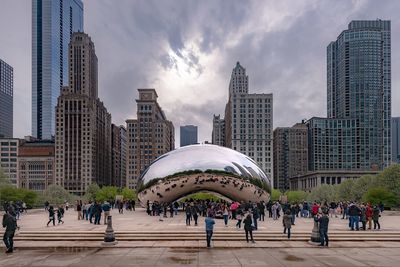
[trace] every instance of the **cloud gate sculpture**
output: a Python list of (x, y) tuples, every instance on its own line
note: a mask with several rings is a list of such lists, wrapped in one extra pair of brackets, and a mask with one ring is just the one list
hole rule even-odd
[(147, 201), (171, 202), (196, 192), (204, 191), (213, 192), (235, 201), (250, 201), (255, 202), (262, 201), (268, 201), (270, 196), (271, 190), (270, 186), (271, 182), (269, 177), (263, 171), (251, 158), (234, 150), (224, 147), (213, 145), (190, 145), (174, 150), (163, 155), (158, 158), (144, 171), (139, 180), (139, 190), (138, 197), (142, 205), (145, 205)]

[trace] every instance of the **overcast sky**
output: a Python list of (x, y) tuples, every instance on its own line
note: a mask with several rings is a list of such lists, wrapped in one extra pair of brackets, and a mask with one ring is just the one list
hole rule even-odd
[[(199, 141), (211, 140), (212, 114), (223, 114), (227, 98), (230, 73), (238, 60), (245, 67), (249, 76), (250, 92), (259, 93), (274, 93), (274, 127), (287, 126), (313, 116), (326, 116), (326, 46), (338, 36), (351, 20), (370, 19), (391, 19), (392, 25), (392, 116), (400, 116), (399, 96), (400, 36), (400, 1), (324, 0), (257, 1), (227, 0), (194, 1), (182, 0), (167, 1), (99, 0), (84, 0), (84, 28), (94, 41), (99, 63), (99, 96), (111, 114), (114, 123), (124, 125), (127, 118), (136, 118), (136, 105), (135, 100), (138, 96), (137, 88), (155, 88), (159, 96), (158, 100), (166, 115), (175, 124), (177, 145), (179, 145), (179, 126), (187, 124), (199, 125)], [(14, 136), (21, 137), (31, 134), (31, 0), (0, 0), (0, 58), (14, 67)]]

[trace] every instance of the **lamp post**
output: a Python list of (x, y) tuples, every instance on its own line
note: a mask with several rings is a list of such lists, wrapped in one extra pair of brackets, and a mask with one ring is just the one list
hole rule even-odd
[(115, 245), (118, 243), (115, 239), (115, 235), (114, 231), (112, 227), (112, 216), (109, 215), (107, 218), (107, 227), (105, 231), (104, 238), (104, 242), (103, 240), (102, 245)]

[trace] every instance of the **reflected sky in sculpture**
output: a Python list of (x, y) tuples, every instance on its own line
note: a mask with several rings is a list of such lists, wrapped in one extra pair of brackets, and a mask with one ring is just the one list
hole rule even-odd
[(200, 170), (204, 171), (209, 170), (216, 170), (228, 172), (241, 176), (244, 178), (253, 178), (266, 181), (269, 186), (271, 184), (270, 179), (252, 159), (234, 150), (224, 147), (213, 145), (194, 145), (182, 147), (163, 155), (153, 162), (140, 178), (139, 184), (145, 184), (152, 180), (152, 179), (161, 178), (180, 172), (192, 170)]

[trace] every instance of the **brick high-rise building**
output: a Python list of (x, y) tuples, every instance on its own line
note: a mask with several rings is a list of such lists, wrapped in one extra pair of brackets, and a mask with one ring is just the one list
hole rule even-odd
[(18, 179), (19, 187), (37, 191), (42, 191), (46, 190), (48, 186), (54, 183), (55, 173), (55, 145), (53, 141), (36, 141), (32, 142), (25, 142), (19, 146), (18, 161)]
[(126, 145), (127, 140), (126, 135), (126, 128), (123, 126), (117, 126), (114, 124), (112, 124), (112, 143), (111, 141), (112, 147), (111, 151), (112, 153), (112, 186), (116, 186), (121, 188), (126, 186)]
[(274, 140), (273, 139), (274, 157), (274, 184), (275, 188), (284, 191), (289, 190), (290, 186), (289, 178), (306, 173), (308, 169), (308, 127), (303, 123), (298, 123), (291, 127), (279, 127), (274, 130), (273, 134)]
[(80, 195), (84, 194), (88, 186), (92, 183), (96, 183), (100, 185), (111, 185), (111, 117), (104, 105), (98, 98), (98, 91), (97, 84), (98, 80), (97, 65), (97, 59), (94, 44), (86, 33), (73, 33), (69, 48), (69, 87), (63, 88), (61, 95), (58, 99), (58, 103), (56, 109), (56, 176), (55, 183), (62, 186), (72, 193)]
[(127, 151), (127, 184), (129, 188), (136, 189), (138, 179), (142, 173), (150, 164), (154, 160), (158, 157), (174, 149), (175, 140), (174, 135), (174, 127), (171, 121), (167, 120), (165, 114), (157, 102), (158, 97), (155, 89), (138, 89), (139, 93), (139, 99), (136, 100), (137, 104), (137, 119), (129, 119), (126, 121), (127, 125), (127, 136), (128, 140)]

